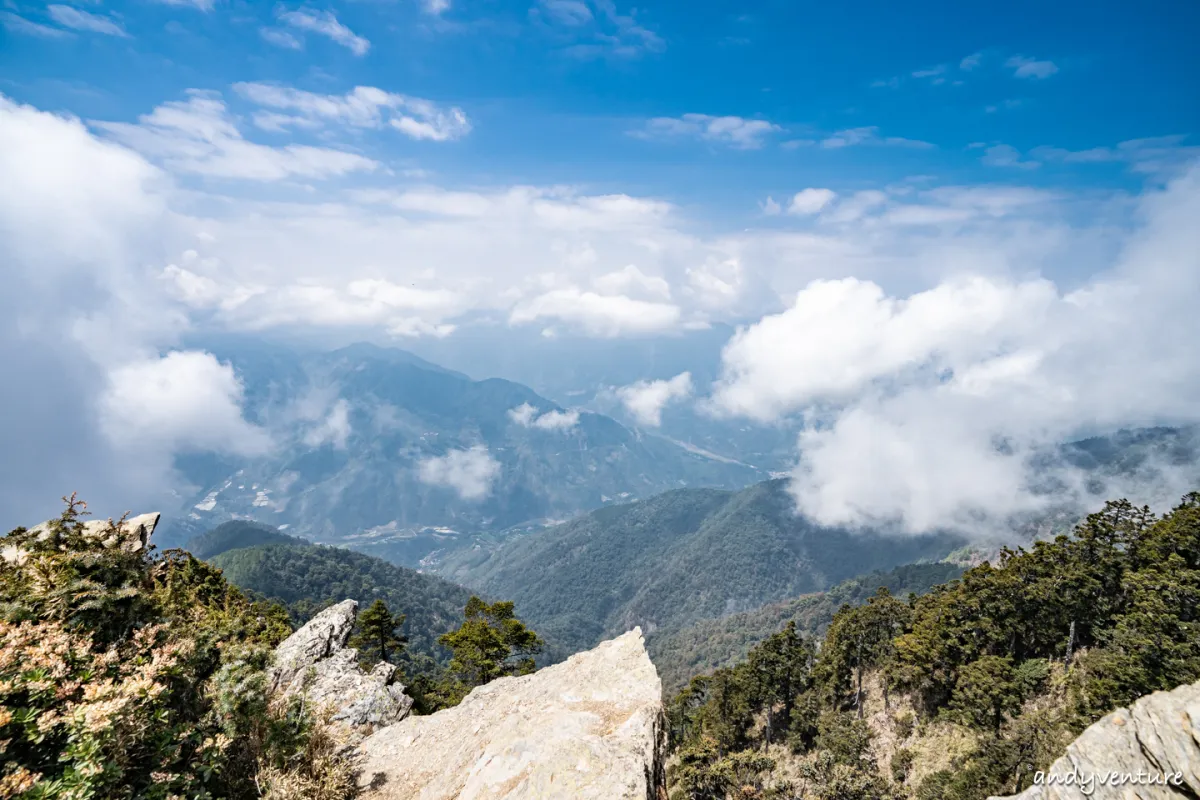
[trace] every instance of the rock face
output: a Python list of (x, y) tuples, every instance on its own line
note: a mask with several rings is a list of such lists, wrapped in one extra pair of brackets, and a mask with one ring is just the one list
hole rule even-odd
[(422, 717), (412, 717), (379, 731), (361, 743), (360, 781), (366, 797), (376, 800), (659, 800), (664, 797), (665, 730), (659, 677), (646, 652), (640, 629), (635, 630), (528, 676), (502, 678), (472, 691), (459, 706)]
[[(1067, 749), (1066, 755), (1054, 762), (1041, 785), (1036, 784), (1015, 797), (1021, 800), (1115, 800), (1129, 798), (1141, 800), (1161, 800), (1200, 797), (1200, 683), (1182, 686), (1170, 692), (1157, 692), (1137, 700), (1132, 707), (1111, 713), (1085, 730)], [(1114, 772), (1119, 776), (1116, 782), (1110, 777)]]
[(313, 704), (330, 710), (332, 720), (345, 728), (352, 738), (364, 736), (379, 727), (399, 722), (409, 713), (413, 700), (404, 693), (404, 686), (395, 680), (396, 666), (380, 662), (369, 674), (363, 671), (357, 661), (357, 650), (345, 647), (354, 626), (358, 604), (353, 600), (346, 600), (322, 611), (278, 646), (275, 652), (275, 662), (270, 674), (273, 692), (286, 696), (302, 694)]

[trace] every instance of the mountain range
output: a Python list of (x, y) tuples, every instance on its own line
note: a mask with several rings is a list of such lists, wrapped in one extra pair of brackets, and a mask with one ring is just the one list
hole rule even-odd
[(600, 509), (564, 524), (513, 537), (491, 548), (481, 545), (451, 553), (435, 567), (446, 578), (493, 596), (514, 600), (523, 618), (572, 652), (589, 647), (613, 634), (640, 625), (650, 642), (700, 620), (716, 618), (825, 589), (852, 577), (913, 562), (939, 560), (966, 544), (963, 538), (947, 533), (916, 536), (820, 527), (797, 515), (784, 481), (775, 479), (737, 491), (713, 489), (677, 489), (641, 501)]
[(623, 425), (607, 415), (562, 406), (515, 382), (494, 378), (477, 381), (403, 351), (358, 344), (328, 353), (236, 340), (207, 344), (209, 350), (234, 368), (243, 385), (246, 418), (270, 432), (273, 448), (262, 456), (235, 460), (207, 455), (181, 456), (175, 464), (190, 486), (184, 508), (164, 527), (163, 541), (177, 544), (228, 519), (257, 519), (313, 541), (347, 545), (413, 566), (433, 552), (464, 546), (478, 536), (565, 519), (605, 505), (653, 495), (680, 486), (740, 487), (767, 476), (762, 470)]

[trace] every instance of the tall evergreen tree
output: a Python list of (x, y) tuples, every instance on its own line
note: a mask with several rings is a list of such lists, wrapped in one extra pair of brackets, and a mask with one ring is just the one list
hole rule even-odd
[(351, 640), (351, 644), (379, 661), (390, 661), (392, 656), (402, 649), (407, 640), (399, 631), (407, 617), (404, 613), (392, 614), (383, 600), (377, 598), (368, 609), (359, 615), (357, 622), (358, 631)]

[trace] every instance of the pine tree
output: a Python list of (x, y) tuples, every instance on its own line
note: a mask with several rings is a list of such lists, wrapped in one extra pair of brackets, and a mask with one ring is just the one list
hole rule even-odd
[(515, 616), (514, 602), (501, 600), (490, 605), (472, 595), (465, 608), (465, 620), (458, 630), (442, 635), (438, 641), (454, 653), (449, 669), (468, 687), (480, 686), (502, 676), (530, 674), (535, 668), (533, 656), (541, 652), (544, 642)]
[(406, 637), (398, 633), (406, 618), (404, 613), (392, 614), (383, 600), (377, 598), (368, 609), (360, 614), (357, 621), (358, 633), (352, 638), (351, 643), (382, 662), (387, 661), (402, 648), (407, 641)]

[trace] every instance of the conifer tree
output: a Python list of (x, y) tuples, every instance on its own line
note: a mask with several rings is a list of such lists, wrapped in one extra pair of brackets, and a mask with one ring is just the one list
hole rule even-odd
[(381, 661), (390, 661), (392, 656), (401, 649), (408, 640), (398, 632), (407, 617), (404, 613), (392, 614), (383, 600), (377, 598), (368, 609), (360, 614), (357, 621), (358, 633), (351, 639), (351, 644)]

